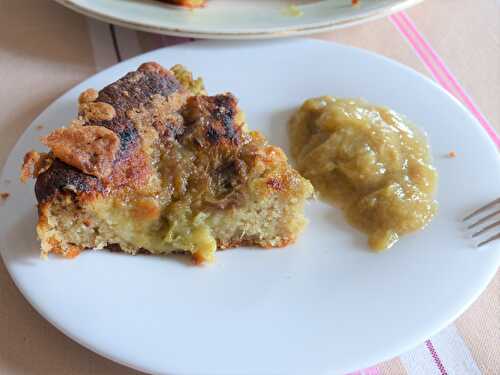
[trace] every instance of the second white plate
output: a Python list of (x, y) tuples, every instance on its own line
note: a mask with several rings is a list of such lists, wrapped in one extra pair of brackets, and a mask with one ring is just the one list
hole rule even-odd
[[(316, 33), (337, 28), (345, 27), (376, 18), (385, 16), (421, 2), (423, 0), (361, 0), (359, 6), (353, 6), (350, 0), (208, 0), (207, 6), (201, 9), (189, 10), (181, 7), (168, 5), (155, 0), (56, 0), (60, 4), (91, 17), (126, 27), (157, 33), (200, 38), (223, 39), (246, 39), (269, 38)], [(291, 4), (295, 4), (295, 8), (290, 8)], [(294, 16), (294, 11), (300, 14)]]
[[(20, 139), (8, 159), (1, 180), (0, 191), (9, 191), (11, 196), (0, 209), (2, 258), (18, 287), (36, 309), (63, 332), (85, 346), (109, 358), (145, 371), (170, 374), (338, 374), (371, 365), (408, 350), (452, 322), (482, 291), (496, 271), (500, 261), (499, 243), (478, 252), (462, 231), (459, 219), (472, 209), (500, 196), (500, 161), (496, 148), (470, 114), (453, 98), (429, 80), (399, 64), (367, 52), (330, 43), (308, 40), (233, 43), (199, 42), (158, 50), (119, 64), (92, 77), (60, 97), (39, 116)], [(45, 261), (39, 258), (39, 245), (34, 232), (36, 217), (33, 184), (23, 185), (18, 182), (19, 168), (25, 151), (40, 148), (39, 135), (67, 123), (75, 116), (78, 94), (88, 87), (101, 88), (150, 59), (167, 66), (182, 63), (204, 78), (210, 93), (233, 91), (247, 115), (250, 128), (261, 130), (270, 141), (288, 150), (286, 124), (291, 112), (307, 97), (329, 94), (342, 97), (361, 97), (404, 113), (427, 132), (439, 174), (439, 213), (427, 229), (403, 238), (392, 250), (378, 254), (368, 251), (366, 237), (348, 226), (339, 211), (320, 202), (311, 202), (305, 210), (311, 223), (296, 244), (279, 250), (236, 249), (217, 253), (215, 265), (194, 268), (181, 257), (131, 256), (103, 251), (84, 253), (73, 261), (52, 257)], [(458, 154), (453, 160), (444, 156), (452, 150)], [(36, 128), (40, 123), (46, 126), (43, 132)]]

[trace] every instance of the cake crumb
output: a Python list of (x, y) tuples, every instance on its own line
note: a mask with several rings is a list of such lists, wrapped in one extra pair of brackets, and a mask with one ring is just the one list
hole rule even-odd
[(457, 155), (455, 151), (451, 151), (446, 155), (450, 158), (455, 158)]
[(0, 195), (0, 203), (3, 203), (4, 202), (9, 198), (10, 194), (11, 193), (5, 192), (1, 192)]
[(79, 97), (79, 103), (81, 104), (86, 103), (90, 103), (96, 101), (98, 97), (98, 92), (94, 89), (90, 88), (81, 93)]
[(38, 125), (34, 128), (36, 128), (36, 130), (41, 130), (45, 127), (42, 125)]

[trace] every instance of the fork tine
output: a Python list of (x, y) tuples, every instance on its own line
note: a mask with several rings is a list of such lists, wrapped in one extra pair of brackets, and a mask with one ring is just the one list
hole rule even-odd
[(477, 226), (478, 225), (483, 223), (499, 214), (500, 214), (500, 209), (480, 219), (467, 227), (469, 229), (471, 229)]
[(500, 203), (500, 198), (497, 199), (476, 210), (469, 215), (464, 218), (463, 221), (465, 221), (486, 210)]
[(495, 240), (500, 239), (500, 233), (497, 234), (483, 241), (478, 244), (477, 243), (477, 247), (480, 247), (489, 243)]
[(493, 228), (494, 228), (500, 225), (500, 220), (497, 221), (485, 227), (479, 231), (473, 234), (472, 236), (473, 238), (478, 236)]

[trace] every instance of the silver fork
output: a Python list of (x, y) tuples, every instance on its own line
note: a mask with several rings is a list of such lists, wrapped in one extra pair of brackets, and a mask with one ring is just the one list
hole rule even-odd
[[(495, 200), (476, 210), (469, 215), (464, 218), (462, 222), (467, 222), (471, 219), (476, 218), (476, 220), (466, 227), (470, 230), (477, 228), (472, 235), (473, 239), (487, 233), (489, 234), (491, 230), (495, 228), (500, 227), (500, 219), (497, 218), (500, 217), (500, 198)], [(487, 244), (492, 242), (500, 238), (500, 232), (495, 234), (494, 234), (477, 244), (477, 248)], [(486, 216), (478, 216), (482, 214), (486, 214)]]

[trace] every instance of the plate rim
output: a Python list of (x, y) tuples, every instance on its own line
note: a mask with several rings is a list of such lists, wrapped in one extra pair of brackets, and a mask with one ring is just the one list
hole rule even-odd
[[(0, 244), (0, 255), (11, 278), (15, 285), (30, 305), (47, 321), (67, 337), (91, 351), (99, 355), (125, 366), (141, 371), (154, 372), (154, 368), (143, 367), (116, 356), (110, 352), (102, 350), (94, 346), (84, 338), (72, 333), (51, 318), (45, 313), (43, 308), (36, 303), (13, 275), (10, 265), (5, 258), (3, 240)], [(354, 50), (369, 55), (405, 70), (413, 75), (423, 79), (443, 93), (457, 105), (461, 108), (465, 115), (472, 119), (476, 127), (480, 129), (480, 133), (493, 149), (497, 149), (494, 143), (480, 124), (461, 102), (451, 94), (445, 90), (429, 77), (395, 60), (369, 50), (340, 43), (320, 40), (313, 40), (306, 38), (298, 38), (296, 42), (303, 42), (334, 45), (338, 48)], [(443, 329), (453, 322), (469, 308), (485, 290), (494, 278), (500, 265), (500, 251), (497, 257), (497, 267), (492, 267), (490, 273), (482, 275), (481, 287), (476, 289), (467, 302), (462, 304), (448, 319), (428, 326), (426, 330), (421, 331), (418, 341), (422, 342)], [(171, 49), (176, 47), (164, 47), (141, 54), (113, 65), (90, 76), (74, 85), (56, 98), (39, 113), (20, 136), (9, 152), (6, 160), (0, 172), (0, 181), (4, 180), (6, 167), (11, 161), (13, 150), (17, 147), (19, 142), (45, 112), (60, 99), (79, 86), (98, 75), (103, 75), (121, 65), (125, 65), (129, 60), (140, 59), (166, 49)], [(355, 369), (347, 369), (352, 371), (382, 362), (414, 348), (417, 339), (413, 338), (412, 342), (401, 346), (393, 353), (388, 354), (383, 358), (377, 357), (375, 364), (369, 357), (359, 361), (361, 366)], [(201, 41), (193, 43), (202, 44), (212, 43), (209, 41)], [(173, 374), (185, 374), (185, 372), (174, 370)], [(3, 238), (4, 234), (0, 229), (0, 234)], [(273, 43), (279, 44), (282, 42), (274, 41)], [(262, 43), (257, 41), (255, 45)], [(325, 370), (330, 374), (329, 370)]]
[(277, 30), (241, 31), (212, 31), (214, 32), (196, 30), (188, 27), (184, 29), (182, 28), (157, 25), (151, 25), (144, 22), (137, 22), (128, 20), (124, 17), (100, 12), (78, 4), (78, 0), (53, 0), (57, 3), (76, 12), (95, 19), (123, 27), (130, 28), (140, 31), (175, 36), (203, 39), (238, 39), (242, 40), (249, 39), (257, 39), (280, 38), (313, 34), (354, 26), (369, 21), (379, 19), (404, 10), (425, 1), (423, 0), (399, 0), (399, 3), (387, 6), (379, 9), (375, 9), (362, 16), (326, 21), (321, 22), (315, 25), (306, 26), (282, 27)]

